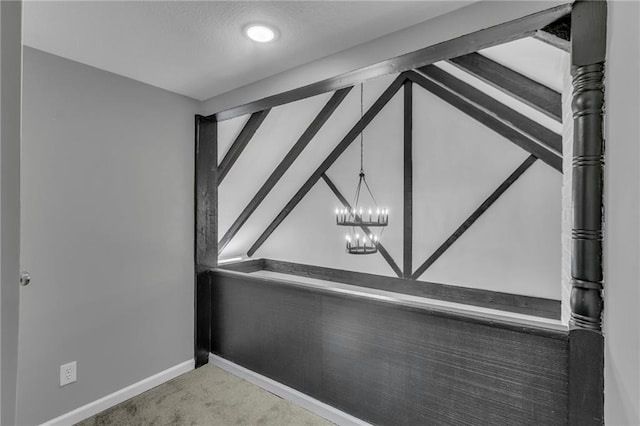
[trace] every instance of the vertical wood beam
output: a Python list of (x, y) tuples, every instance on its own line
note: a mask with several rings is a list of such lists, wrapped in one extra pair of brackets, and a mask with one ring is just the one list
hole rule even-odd
[(412, 231), (413, 171), (412, 148), (413, 112), (412, 82), (408, 79), (404, 84), (404, 158), (403, 163), (404, 177), (403, 190), (404, 194), (403, 241), (403, 278), (410, 278), (412, 273)]
[(211, 287), (209, 270), (217, 267), (217, 123), (215, 119), (197, 115), (195, 119), (195, 242), (195, 292), (194, 309), (195, 313), (194, 342), (196, 368), (207, 363), (210, 350), (211, 302)]
[(572, 172), (572, 195), (573, 213), (571, 283), (572, 287), (570, 301), (570, 374), (569, 425), (601, 425), (604, 421), (604, 343), (602, 334), (603, 284), (602, 250), (604, 141), (603, 131), (604, 79), (604, 66), (606, 55), (606, 30), (607, 6), (605, 1), (576, 1), (573, 7), (571, 25), (571, 62), (573, 82), (573, 96), (572, 105), (574, 129)]

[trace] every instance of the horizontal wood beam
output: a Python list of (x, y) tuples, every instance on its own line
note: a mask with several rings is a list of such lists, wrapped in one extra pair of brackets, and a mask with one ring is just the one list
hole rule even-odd
[(218, 253), (222, 252), (227, 245), (253, 213), (282, 177), (333, 113), (346, 97), (352, 87), (337, 90), (333, 95), (282, 160), (229, 228), (220, 241), (218, 245)]
[[(396, 263), (386, 249), (380, 240), (377, 244), (379, 254), (383, 257), (394, 272), (399, 277), (403, 276), (402, 272)], [(322, 178), (329, 187), (334, 194), (343, 205), (346, 209), (352, 210), (353, 208), (348, 201), (339, 190), (326, 174), (322, 174)], [(370, 229), (366, 226), (361, 226), (362, 231), (367, 235), (371, 235), (372, 233)]]
[(416, 269), (411, 279), (417, 279), (443, 254), (464, 234), (483, 213), (487, 211), (496, 200), (537, 160), (535, 156), (531, 155), (489, 196), (463, 223), (462, 223), (446, 241), (442, 243), (428, 259)]
[(270, 111), (270, 109), (266, 109), (258, 112), (253, 113), (233, 143), (226, 154), (218, 167), (218, 186), (220, 185), (233, 165), (235, 163)]
[(354, 85), (362, 81), (380, 76), (409, 70), (504, 43), (532, 35), (538, 30), (553, 22), (570, 12), (571, 4), (566, 4), (471, 33), (412, 52), (366, 67), (271, 96), (252, 102), (215, 113), (216, 120), (221, 121), (252, 113), (346, 87)]
[(557, 121), (562, 123), (561, 94), (525, 76), (478, 53), (469, 54), (450, 59), (450, 62), (496, 88), (516, 98)]
[(541, 125), (522, 114), (505, 105), (479, 90), (434, 65), (419, 68), (418, 71), (480, 107), (502, 120), (505, 124), (510, 125), (532, 137), (549, 149), (553, 150), (560, 155), (562, 154), (562, 136)]
[(376, 116), (398, 91), (402, 86), (406, 78), (405, 73), (399, 75), (373, 104), (361, 118), (325, 159), (290, 200), (251, 247), (247, 253), (250, 258), (258, 249), (283, 221), (321, 177), (337, 159)]
[(519, 295), (473, 288), (450, 285), (370, 274), (269, 259), (263, 259), (264, 270), (274, 272), (353, 285), (380, 290), (481, 307), (553, 319), (560, 319), (560, 302), (556, 300)]
[(550, 150), (514, 128), (469, 102), (450, 90), (438, 84), (420, 73), (410, 71), (405, 73), (413, 81), (425, 89), (458, 109), (494, 131), (538, 158), (558, 171), (562, 173), (562, 157)]
[(260, 258), (258, 259), (249, 259), (242, 261), (235, 262), (223, 264), (219, 264), (219, 268), (221, 269), (239, 272), (248, 273), (256, 272), (261, 270), (265, 270), (265, 259)]

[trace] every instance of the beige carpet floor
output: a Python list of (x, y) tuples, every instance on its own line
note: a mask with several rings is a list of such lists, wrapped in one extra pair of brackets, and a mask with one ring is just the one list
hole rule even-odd
[(81, 426), (124, 425), (128, 426), (163, 425), (221, 426), (242, 425), (286, 426), (319, 426), (332, 425), (328, 421), (239, 378), (211, 365), (196, 369), (139, 395), (77, 424)]

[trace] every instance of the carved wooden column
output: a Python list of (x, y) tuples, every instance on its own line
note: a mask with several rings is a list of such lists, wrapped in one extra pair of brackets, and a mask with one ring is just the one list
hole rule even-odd
[(604, 163), (603, 112), (604, 89), (603, 85), (604, 69), (604, 62), (576, 67), (572, 70), (574, 93), (572, 105), (574, 123), (573, 194), (573, 224), (572, 237), (573, 249), (572, 264), (571, 327), (600, 331), (601, 327), (603, 277), (602, 264), (602, 223), (603, 215), (602, 211), (603, 167)]
[(217, 167), (217, 119), (200, 116), (196, 116), (195, 121), (195, 264), (195, 362), (196, 368), (207, 363), (211, 345), (210, 339), (211, 319), (211, 287), (209, 271), (217, 267)]
[(569, 424), (574, 425), (591, 425), (604, 424), (604, 397), (603, 360), (604, 344), (602, 333), (603, 285), (602, 252), (604, 138), (603, 132), (604, 96), (604, 69), (606, 49), (606, 3), (602, 1), (576, 1), (572, 13), (571, 57), (573, 84), (573, 95), (572, 106), (574, 127), (572, 195), (573, 212), (571, 284), (571, 291), (569, 383), (570, 389)]

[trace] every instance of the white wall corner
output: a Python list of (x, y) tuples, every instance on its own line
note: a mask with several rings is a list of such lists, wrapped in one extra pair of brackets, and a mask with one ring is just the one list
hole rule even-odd
[(70, 426), (88, 418), (153, 388), (194, 369), (196, 364), (193, 359), (183, 362), (108, 395), (78, 408), (44, 423), (40, 426)]
[(573, 120), (571, 106), (573, 91), (572, 79), (570, 71), (570, 55), (566, 55), (563, 70), (562, 113), (563, 132), (562, 132), (563, 166), (562, 197), (561, 209), (562, 213), (561, 232), (562, 256), (561, 264), (562, 268), (561, 284), (562, 288), (561, 295), (561, 322), (568, 326), (570, 315), (571, 269), (571, 256), (572, 240), (571, 236), (573, 223), (572, 208), (572, 169), (573, 147)]

